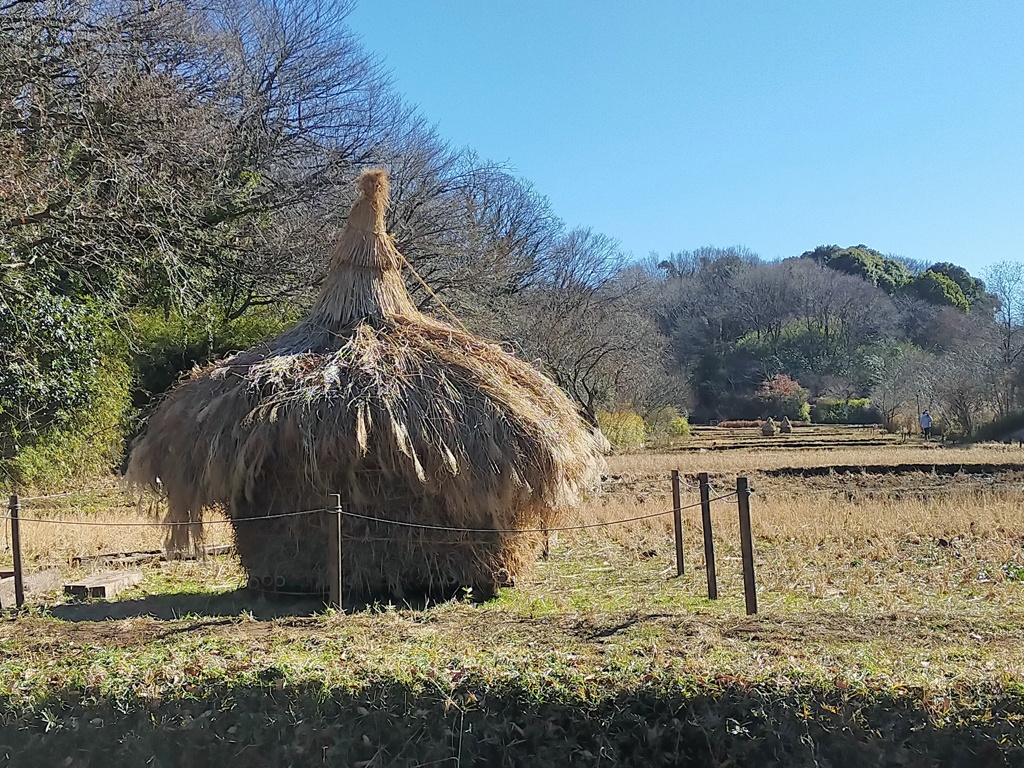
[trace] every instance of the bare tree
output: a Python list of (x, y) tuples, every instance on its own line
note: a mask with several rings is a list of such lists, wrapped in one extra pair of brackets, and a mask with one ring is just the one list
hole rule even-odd
[[(207, 300), (211, 294), (224, 298), (230, 315), (308, 286), (310, 242), (296, 237), (316, 232), (292, 221), (319, 211), (333, 186), (370, 160), (404, 117), (375, 60), (363, 53), (342, 22), (352, 4), (290, 0), (219, 0), (202, 5), (181, 0), (97, 0), (78, 4), (52, 1), (15, 5), (4, 16), (0, 52), (0, 137), (10, 187), (0, 199), (0, 216), (9, 246), (5, 268), (82, 291), (116, 293), (130, 301), (144, 296), (183, 305)], [(295, 247), (262, 249), (268, 240)], [(288, 238), (268, 234), (277, 226), (287, 231)]]
[(649, 377), (661, 367), (665, 339), (660, 334), (646, 305), (648, 282), (643, 270), (626, 270), (616, 241), (587, 229), (577, 229), (567, 233), (533, 277), (533, 284), (522, 294), (513, 339), (529, 358), (536, 359), (577, 402), (591, 423), (596, 423), (596, 409), (616, 398), (624, 400), (656, 388)]
[(991, 266), (984, 273), (988, 291), (999, 301), (995, 310), (996, 340), (999, 351), (998, 359), (999, 367), (995, 396), (998, 411), (1001, 416), (1007, 414), (1018, 405), (1024, 355), (1024, 262), (1004, 261)]
[(939, 358), (933, 370), (933, 392), (943, 411), (965, 437), (972, 435), (980, 417), (993, 405), (991, 401), (992, 383), (989, 373), (993, 370), (993, 351), (983, 345), (966, 345), (962, 348), (948, 353)]
[(936, 362), (933, 356), (909, 345), (891, 345), (881, 349), (870, 359), (874, 369), (871, 399), (881, 413), (886, 427), (892, 429), (898, 415), (906, 415), (908, 411), (918, 416), (921, 402), (929, 404), (932, 380), (931, 374)]

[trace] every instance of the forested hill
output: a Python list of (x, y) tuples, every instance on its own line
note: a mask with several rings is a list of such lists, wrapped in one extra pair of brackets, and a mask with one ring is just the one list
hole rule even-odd
[(988, 270), (988, 285), (953, 263), (922, 264), (884, 254), (863, 245), (841, 248), (830, 244), (778, 262), (764, 262), (745, 250), (708, 248), (675, 254), (658, 264), (658, 299), (660, 326), (669, 339), (677, 369), (689, 381), (694, 412), (701, 418), (753, 418), (772, 410), (795, 418), (808, 399), (820, 405), (815, 415), (828, 420), (910, 420), (926, 407), (945, 417), (950, 428), (969, 435), (983, 417), (1009, 414), (1018, 404), (1019, 360), (1024, 344), (1020, 334), (1024, 271), (1018, 262), (1001, 263)]
[[(0, 475), (18, 483), (39, 483), (115, 465), (151, 403), (193, 365), (255, 343), (294, 321), (313, 296), (359, 169), (381, 165), (392, 171), (394, 204), (387, 221), (401, 249), (439, 298), (474, 330), (508, 344), (551, 374), (592, 418), (598, 410), (631, 409), (646, 417), (673, 409), (703, 419), (765, 415), (803, 406), (806, 398), (863, 416), (865, 396), (890, 421), (926, 402), (964, 433), (980, 418), (1008, 412), (1018, 405), (1022, 274), (1020, 264), (1001, 264), (982, 282), (953, 264), (916, 264), (864, 247), (823, 246), (774, 264), (741, 249), (705, 249), (638, 261), (621, 253), (613, 236), (565, 224), (532, 184), (466, 149), (453, 148), (395, 93), (379, 63), (344, 26), (349, 4), (291, 0), (109, 0), (79, 3), (46, 0), (0, 4)], [(435, 298), (410, 277), (410, 289), (426, 311), (440, 311)]]

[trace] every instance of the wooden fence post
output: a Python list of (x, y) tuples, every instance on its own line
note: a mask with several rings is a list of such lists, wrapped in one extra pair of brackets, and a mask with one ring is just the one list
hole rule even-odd
[(672, 485), (674, 524), (676, 556), (677, 576), (684, 576), (683, 535), (680, 484), (680, 479), (678, 470), (672, 470)]
[(11, 536), (13, 555), (15, 598), (16, 607), (21, 608), (24, 603), (24, 587), (23, 568), (20, 541), (20, 517), (21, 504), (17, 494), (12, 494), (9, 500), (9, 508), (11, 527)]
[(330, 513), (329, 536), (329, 606), (339, 610), (343, 608), (342, 598), (343, 590), (343, 546), (342, 542), (343, 530), (343, 519), (340, 494), (331, 494), (333, 508)]
[(745, 601), (747, 615), (757, 614), (757, 602), (750, 516), (750, 491), (747, 477), (738, 477), (736, 487), (738, 504)]
[(717, 600), (717, 579), (711, 513), (709, 478), (708, 473), (702, 472), (698, 476), (702, 514), (702, 523), (708, 592), (708, 599)]

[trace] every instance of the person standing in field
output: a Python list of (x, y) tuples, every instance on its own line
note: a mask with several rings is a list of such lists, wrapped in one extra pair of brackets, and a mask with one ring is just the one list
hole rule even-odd
[(922, 433), (926, 440), (931, 438), (933, 422), (932, 417), (927, 409), (920, 414), (920, 422)]

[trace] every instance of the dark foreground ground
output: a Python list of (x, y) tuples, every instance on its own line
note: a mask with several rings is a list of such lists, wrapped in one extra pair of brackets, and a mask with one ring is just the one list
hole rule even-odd
[(0, 626), (0, 765), (23, 766), (526, 766), (973, 766), (1024, 766), (1024, 687), (1020, 679), (1024, 642), (1024, 614), (960, 603), (955, 612), (922, 604), (900, 611), (857, 610), (825, 600), (802, 602), (789, 595), (763, 595), (761, 615), (746, 618), (738, 594), (713, 603), (701, 598), (701, 575), (674, 580), (657, 558), (608, 559), (615, 549), (574, 551), (563, 545), (560, 559), (542, 565), (535, 580), (484, 605), (450, 602), (419, 610), (373, 605), (349, 614), (326, 612), (313, 603), (268, 601), (242, 591), (202, 592), (202, 563), (174, 564), (149, 574), (143, 587), (119, 602), (57, 605), (6, 618)]

